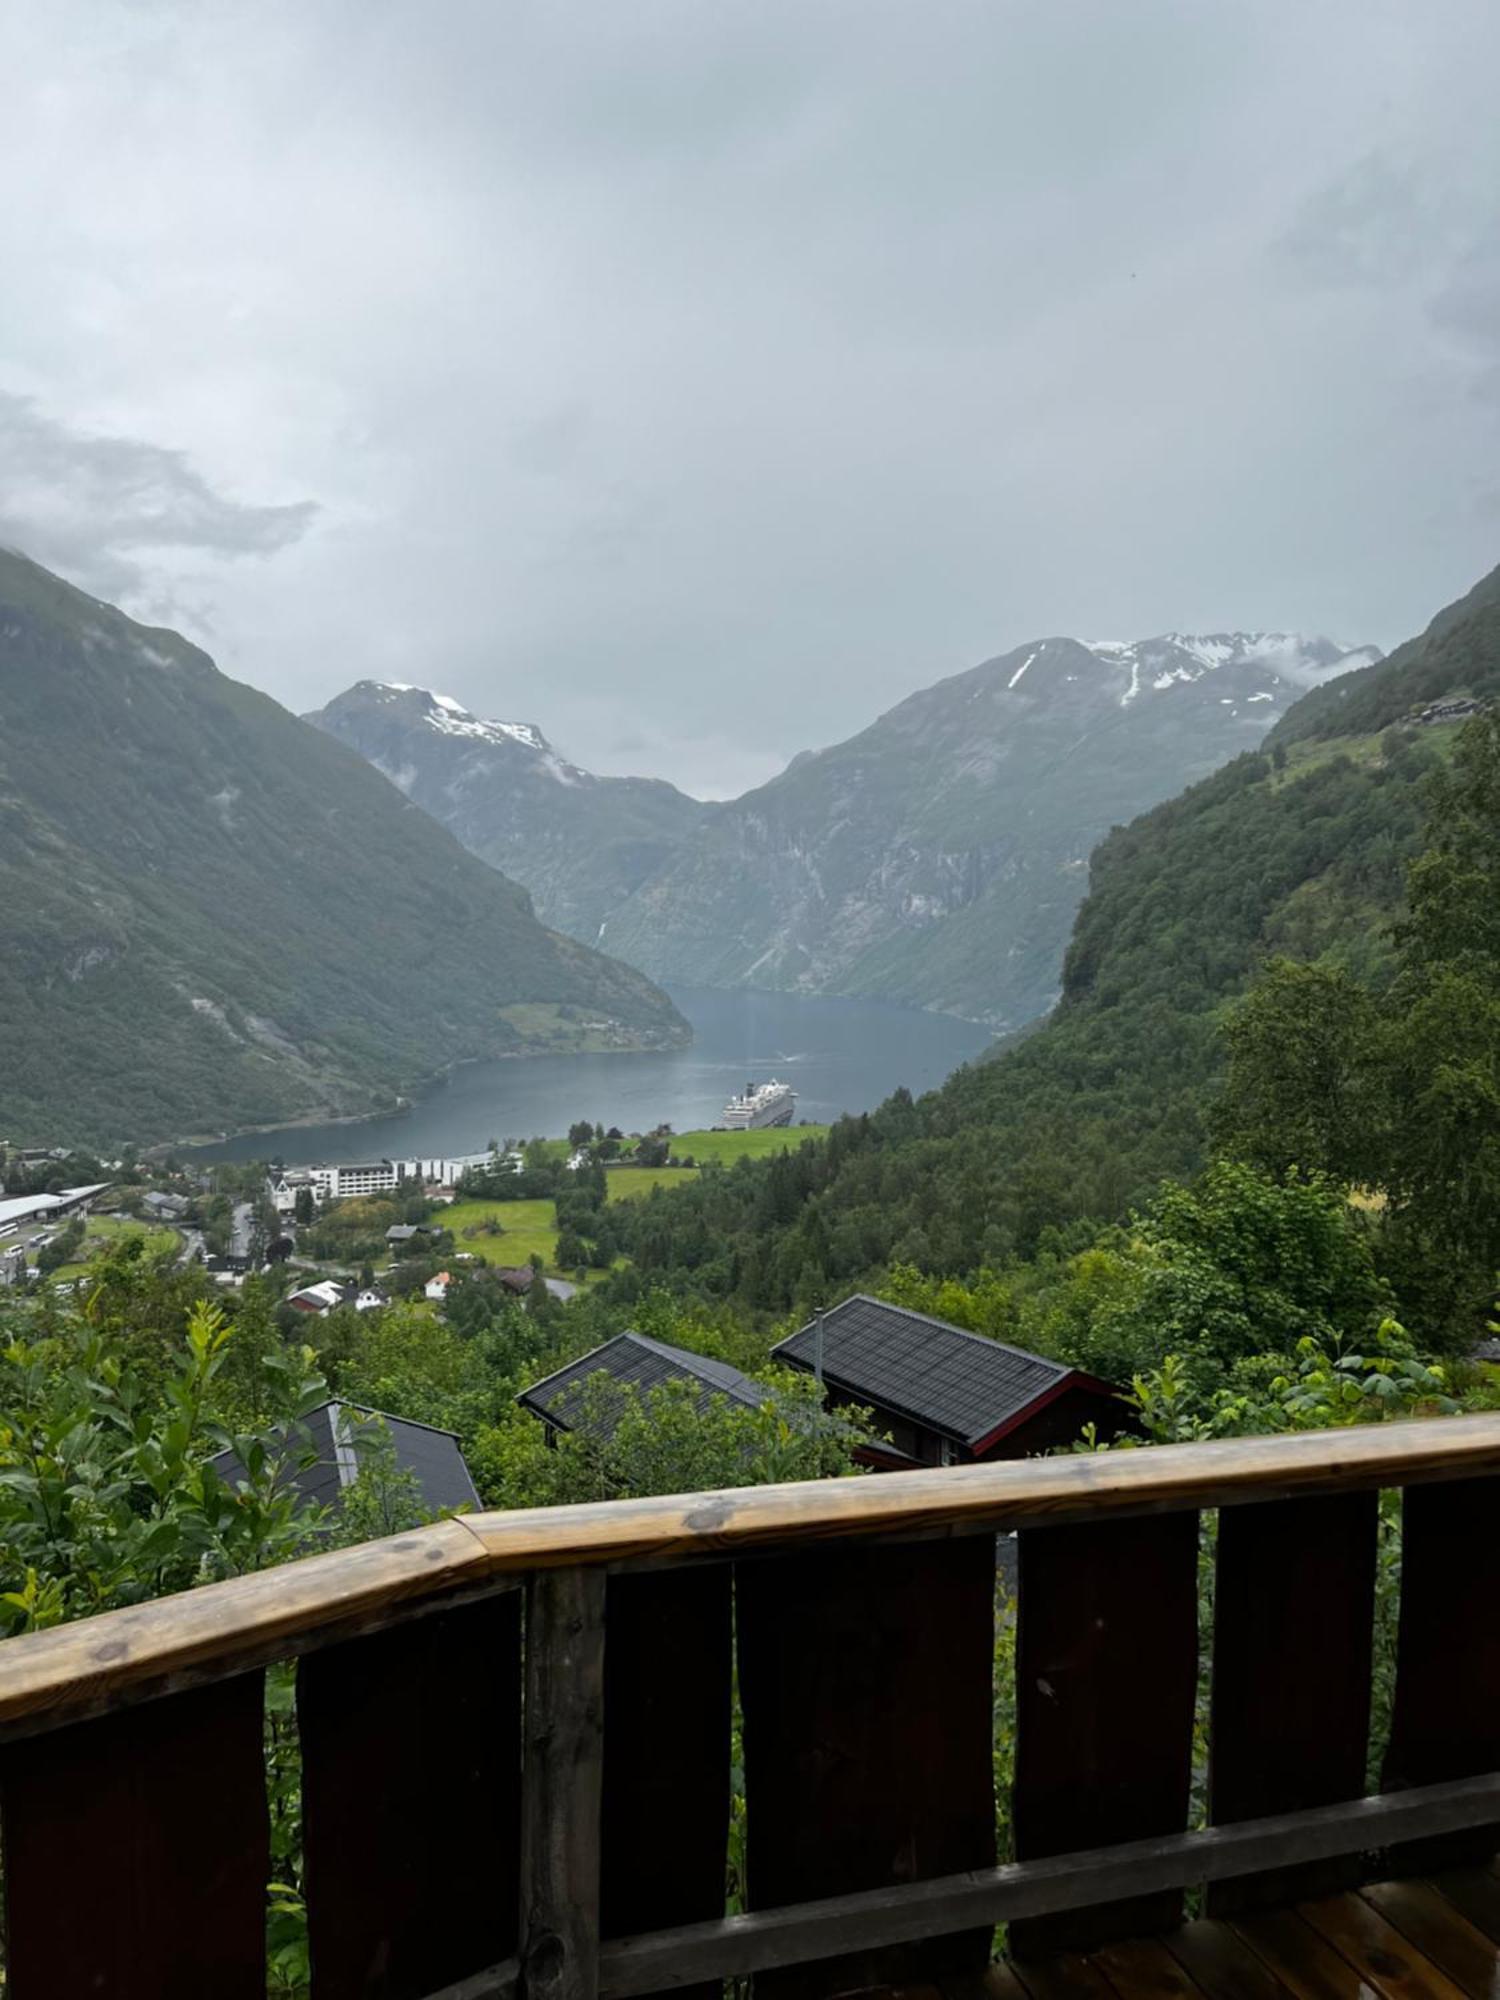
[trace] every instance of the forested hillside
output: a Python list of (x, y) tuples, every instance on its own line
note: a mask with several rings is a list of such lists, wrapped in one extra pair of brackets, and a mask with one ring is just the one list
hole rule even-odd
[[(1081, 1246), (1150, 1195), (1163, 1176), (1193, 1174), (1209, 1156), (1210, 1114), (1228, 1054), (1222, 1026), (1258, 971), (1276, 955), (1345, 968), (1361, 990), (1379, 991), (1399, 971), (1390, 927), (1401, 912), (1408, 865), (1419, 850), (1432, 779), (1452, 755), (1462, 724), (1414, 725), (1359, 738), (1297, 737), (1298, 704), (1287, 720), (1293, 741), (1244, 758), (1105, 839), (1093, 857), (1090, 892), (1073, 932), (1060, 1004), (1041, 1029), (914, 1104), (902, 1095), (785, 1160), (715, 1178), (641, 1207), (631, 1252), (642, 1271), (685, 1275), (705, 1293), (735, 1295), (772, 1310), (899, 1261), (933, 1272), (970, 1272)], [(1441, 656), (1458, 675), (1489, 656), (1497, 607), (1482, 597), (1441, 624)], [(1432, 653), (1419, 657), (1426, 700), (1451, 691), (1433, 682)]]
[(1442, 699), (1469, 698), (1488, 700), (1500, 694), (1500, 570), (1497, 566), (1462, 599), (1437, 614), (1424, 633), (1400, 646), (1375, 668), (1331, 680), (1296, 705), (1280, 722), (1269, 740), (1286, 744), (1309, 738), (1328, 739), (1377, 731), (1419, 713), (1423, 706)]
[(657, 1045), (687, 1038), (687, 1028), (663, 994), (638, 974), (542, 927), (524, 890), (478, 861), (360, 759), (256, 692), (227, 678), (178, 634), (143, 627), (16, 555), (0, 551), (0, 893), (6, 944), (0, 959), (0, 1017), (5, 1025), (0, 1131), (13, 1142), (149, 1141), (324, 1112), (364, 1112), (459, 1059), (563, 1047)]

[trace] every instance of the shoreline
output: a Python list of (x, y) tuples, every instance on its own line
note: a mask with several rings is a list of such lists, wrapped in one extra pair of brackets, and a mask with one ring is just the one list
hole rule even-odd
[(254, 1123), (215, 1133), (192, 1136), (180, 1135), (139, 1150), (141, 1160), (160, 1159), (177, 1151), (219, 1146), (269, 1133), (290, 1132), (324, 1126), (356, 1126), (410, 1114), (422, 1098), (464, 1069), (491, 1062), (525, 1062), (563, 1055), (607, 1054), (624, 1055), (661, 1055), (676, 1046), (691, 1047), (689, 1043), (602, 1049), (557, 1050), (553, 1049), (506, 1050), (492, 1054), (455, 1058), (397, 1093), (392, 1104), (359, 1112), (312, 1111), (268, 1122)]

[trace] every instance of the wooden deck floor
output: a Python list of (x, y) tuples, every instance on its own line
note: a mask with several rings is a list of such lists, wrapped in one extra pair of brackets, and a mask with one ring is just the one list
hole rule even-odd
[[(1466, 2000), (1500, 2000), (1500, 1867), (1500, 1863), (1432, 1878), (1386, 1882), (1288, 1909), (1226, 1921), (1202, 1919), (1164, 1937), (1136, 1940), (1042, 1962), (995, 1964), (983, 1982), (986, 2000)], [(944, 2000), (979, 2000), (973, 1989), (966, 1995), (945, 1991)], [(922, 1989), (905, 1989), (903, 2000), (916, 2000)]]

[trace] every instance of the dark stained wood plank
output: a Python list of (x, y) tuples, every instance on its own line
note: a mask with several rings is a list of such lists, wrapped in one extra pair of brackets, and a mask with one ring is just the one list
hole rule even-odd
[[(731, 1792), (732, 1574), (727, 1564), (614, 1577), (607, 1583), (600, 1925), (603, 1937), (620, 1937), (724, 1915)], [(716, 1985), (675, 1989), (698, 2000), (716, 2000)]]
[(1061, 1953), (1051, 1957), (1012, 1963), (1011, 1969), (1032, 2000), (1113, 2000), (1114, 1990), (1099, 1969), (1083, 1954)]
[[(1181, 1831), (1187, 1825), (1196, 1686), (1198, 1516), (1178, 1514), (1126, 1522), (1023, 1532), (1019, 1537), (1019, 1601), (1016, 1676), (1017, 1741), (1012, 1816), (1016, 1854), (1023, 1860)], [(1043, 1957), (1113, 1938), (1168, 1929), (1181, 1920), (1181, 1893), (1171, 1890), (1105, 1908), (1019, 1922), (1010, 1927), (1010, 1949), (1017, 1958)]]
[(1287, 1990), (1265, 1962), (1254, 1954), (1225, 1922), (1199, 1918), (1164, 1936), (1164, 1944), (1189, 1973), (1208, 2000), (1284, 2000)]
[(251, 1674), (13, 1745), (0, 1757), (0, 1813), (4, 1827), (9, 1983), (4, 1990), (16, 2000), (204, 2000), (262, 2000), (265, 1990), (265, 1918), (269, 1839), (263, 1763), (263, 1678)]
[(1462, 1990), (1386, 1921), (1376, 1909), (1356, 1894), (1344, 1894), (1300, 1904), (1298, 1913), (1355, 1967), (1386, 2000), (1462, 2000)]
[[(1209, 1819), (1220, 1825), (1361, 1797), (1368, 1753), (1378, 1496), (1371, 1493), (1232, 1507), (1220, 1511), (1216, 1562)], [(1357, 1883), (1360, 1862), (1353, 1858), (1211, 1885), (1206, 1908), (1212, 1916), (1283, 1904)]]
[[(860, 1548), (737, 1566), (736, 1582), (739, 1682), (744, 1722), (748, 1902), (757, 1910), (992, 1867), (996, 1853), (992, 1767), (994, 1548), (988, 1536), (905, 1548)], [(982, 1970), (989, 1957), (989, 1927), (913, 1945), (863, 1952), (756, 1976), (757, 2000), (807, 2000), (807, 1996)]]
[(1027, 2000), (1027, 1994), (1013, 1967), (1006, 1962), (997, 1960), (988, 1965), (982, 1973), (954, 1975), (943, 1980), (941, 1988), (943, 2000)]
[(1232, 1928), (1297, 2000), (1375, 2000), (1375, 1989), (1343, 1956), (1293, 1910), (1246, 1915), (1233, 1921)]
[(522, 1968), (526, 2000), (593, 2000), (598, 1990), (599, 1917), (607, 1578), (602, 1570), (557, 1570), (532, 1578), (527, 1597), (522, 1852)]
[[(1374, 1850), (1385, 1838), (1442, 1833), (1500, 1816), (1500, 1775), (1373, 1797), (1284, 1816), (1093, 1849), (765, 1909), (609, 1942), (601, 1950), (601, 1991), (608, 2000), (628, 2000), (687, 1983), (751, 1975), (813, 1959), (944, 1937), (966, 1930), (1122, 1902), (1191, 1884), (1243, 1876), (1267, 1868)], [(1492, 1890), (1500, 1885), (1486, 1873), (1481, 1881)]]
[[(1408, 1490), (1403, 1497), (1401, 1597), (1395, 1701), (1382, 1781), (1388, 1791), (1500, 1769), (1500, 1516), (1500, 1478), (1484, 1478)], [(1402, 1875), (1489, 1858), (1500, 1844), (1500, 1826), (1391, 1854), (1388, 1873)]]
[(1434, 1879), (1434, 1885), (1445, 1899), (1481, 1934), (1500, 1947), (1500, 1882), (1488, 1867), (1477, 1867), (1440, 1872)]
[(1473, 2000), (1500, 2000), (1500, 1956), (1493, 1941), (1474, 1926), (1431, 1884), (1418, 1881), (1395, 1881), (1367, 1885), (1361, 1892), (1362, 1898)]
[(1185, 1966), (1176, 1959), (1161, 1939), (1140, 1938), (1123, 1940), (1102, 1946), (1089, 1954), (1089, 1962), (1102, 1973), (1122, 2000), (1204, 2000), (1201, 1990)]
[(514, 1592), (312, 1655), (299, 1664), (297, 1702), (302, 1749), (305, 1862), (314, 1991), (320, 2000), (414, 2000), (507, 1958), (517, 1950), (520, 1748), (520, 1603)]

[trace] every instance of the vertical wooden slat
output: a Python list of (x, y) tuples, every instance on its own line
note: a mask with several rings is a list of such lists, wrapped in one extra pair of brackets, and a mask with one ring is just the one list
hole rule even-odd
[(594, 2000), (597, 1996), (607, 1578), (602, 1570), (581, 1568), (539, 1573), (528, 1586), (522, 1878), (522, 1971), (526, 2000)]
[[(607, 1587), (600, 1904), (602, 1936), (617, 1937), (720, 1917), (725, 1911), (726, 1858), (730, 1809), (732, 1574), (728, 1563), (611, 1578)], [(718, 1984), (675, 1990), (696, 2000), (712, 2000)]]
[[(745, 1753), (748, 1901), (759, 1909), (881, 1887), (994, 1864), (993, 1746), (994, 1538), (981, 1534), (948, 1542), (882, 1549), (847, 1546), (808, 1556), (740, 1564), (736, 1576), (736, 1620)], [(756, 1975), (757, 1999), (789, 2000), (983, 1970), (989, 1955), (989, 1932), (983, 1930)]]
[(312, 1654), (298, 1666), (298, 1715), (303, 1755), (305, 1871), (315, 2000), (413, 2000), (512, 1955), (517, 1945), (520, 1741), (520, 1598), (513, 1592)]
[[(1027, 1860), (1184, 1830), (1187, 1822), (1196, 1685), (1198, 1516), (1184, 1513), (1107, 1524), (1032, 1530), (1021, 1533), (1016, 1681), (1017, 1739), (1012, 1815), (1017, 1859)], [(1181, 1918), (1181, 1894), (1174, 1891), (1054, 1917), (1029, 1919), (1010, 1926), (1009, 1945), (1018, 1956), (1038, 1957), (1123, 1936), (1169, 1928)]]
[[(1401, 1589), (1395, 1697), (1381, 1786), (1388, 1791), (1480, 1774), (1500, 1768), (1500, 1478), (1483, 1478), (1412, 1487), (1403, 1494)], [(1500, 1828), (1493, 1827), (1403, 1849), (1391, 1856), (1391, 1873), (1406, 1873), (1486, 1856), (1500, 1844)]]
[[(1327, 1805), (1363, 1796), (1368, 1755), (1378, 1496), (1373, 1493), (1231, 1507), (1219, 1514), (1214, 1613), (1210, 1820), (1222, 1824)], [(1219, 1917), (1325, 1894), (1359, 1880), (1359, 1857), (1209, 1885), (1208, 1913)]]
[(265, 1992), (266, 1913), (269, 1843), (263, 1757), (263, 1676), (249, 1674), (16, 1743), (0, 1759), (9, 1980), (4, 1991), (19, 2000), (202, 2000), (261, 2000)]

